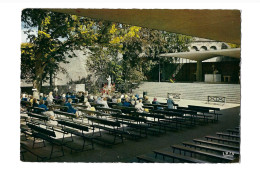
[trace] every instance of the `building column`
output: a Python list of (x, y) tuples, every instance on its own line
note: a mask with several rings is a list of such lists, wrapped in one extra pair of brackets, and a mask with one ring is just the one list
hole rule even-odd
[(202, 74), (202, 61), (197, 61), (196, 77), (196, 81), (201, 82), (202, 82), (202, 77), (203, 79)]

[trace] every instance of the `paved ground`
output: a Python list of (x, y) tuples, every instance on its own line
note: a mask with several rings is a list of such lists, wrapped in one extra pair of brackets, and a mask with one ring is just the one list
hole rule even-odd
[[(240, 125), (240, 104), (210, 104), (210, 105), (205, 102), (186, 100), (180, 100), (175, 102), (181, 106), (186, 106), (190, 104), (195, 105), (218, 107), (220, 108), (223, 115), (219, 117), (219, 121), (220, 122), (201, 126), (197, 126), (192, 128), (178, 131), (169, 131), (159, 136), (154, 136), (150, 135), (146, 138), (141, 139), (137, 141), (126, 139), (124, 143), (115, 145), (111, 147), (105, 147), (101, 145), (96, 144), (94, 145), (95, 149), (93, 150), (81, 152), (74, 152), (71, 154), (69, 149), (65, 149), (65, 156), (61, 157), (52, 158), (49, 162), (137, 162), (135, 157), (139, 155), (146, 154), (148, 155), (153, 154), (151, 150), (160, 149), (169, 149), (171, 144), (181, 144), (182, 141), (190, 141), (195, 138), (201, 138), (206, 135), (213, 135), (217, 132), (224, 131), (229, 128), (234, 128)], [(28, 153), (25, 153), (25, 161), (36, 161), (35, 157)], [(163, 98), (158, 98), (159, 101), (163, 102), (167, 101)]]

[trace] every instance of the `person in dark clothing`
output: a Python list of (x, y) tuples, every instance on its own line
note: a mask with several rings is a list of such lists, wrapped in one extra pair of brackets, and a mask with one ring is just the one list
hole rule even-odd
[[(152, 101), (152, 104), (159, 105), (161, 104), (157, 101), (157, 98), (153, 98), (155, 99)], [(164, 108), (157, 106), (157, 110), (162, 110)]]
[(76, 114), (74, 113), (76, 113), (76, 109), (73, 108), (71, 104), (72, 103), (72, 99), (70, 98), (69, 98), (67, 103), (65, 103), (65, 106), (69, 107), (68, 108), (67, 112), (70, 113)]
[(44, 104), (44, 100), (40, 100), (38, 108), (39, 107), (40, 108), (44, 108), (46, 112), (47, 110), (48, 112), (48, 109), (46, 105)]
[(32, 107), (39, 107), (39, 105), (36, 98), (33, 98), (33, 102)]
[(123, 104), (123, 106), (129, 107), (131, 104), (129, 101), (129, 98), (126, 98)]

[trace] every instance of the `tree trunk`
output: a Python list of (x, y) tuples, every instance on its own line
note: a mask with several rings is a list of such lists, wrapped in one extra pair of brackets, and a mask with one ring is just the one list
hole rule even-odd
[(50, 88), (54, 87), (53, 86), (53, 74), (51, 70), (49, 74), (50, 74), (50, 80), (49, 83), (50, 81), (49, 85), (50, 83)]
[(42, 91), (41, 90), (42, 77), (44, 69), (46, 65), (42, 65), (42, 61), (37, 61), (35, 65), (35, 78), (33, 82), (33, 87), (37, 89), (38, 92)]

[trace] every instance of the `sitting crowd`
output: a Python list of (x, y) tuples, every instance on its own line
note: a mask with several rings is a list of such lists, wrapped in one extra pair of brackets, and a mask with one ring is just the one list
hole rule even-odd
[[(47, 109), (53, 106), (50, 105), (57, 104), (65, 108), (68, 113), (72, 113), (78, 116), (82, 113), (80, 111), (73, 107), (73, 103), (82, 104), (80, 105), (85, 105), (88, 110), (95, 111), (95, 108), (90, 104), (101, 104), (105, 108), (110, 108), (108, 104), (112, 104), (117, 106), (128, 107), (133, 107), (139, 112), (149, 112), (150, 109), (144, 108), (144, 104), (147, 105), (152, 104), (156, 105), (157, 110), (163, 109), (158, 101), (156, 97), (154, 97), (152, 103), (149, 101), (149, 97), (146, 95), (140, 98), (138, 94), (134, 95), (130, 94), (119, 94), (119, 93), (111, 95), (92, 95), (87, 92), (79, 92), (76, 94), (68, 92), (65, 94), (55, 94), (54, 97), (51, 91), (48, 95), (41, 93), (38, 99), (30, 95), (24, 94), (21, 95), (21, 101), (26, 101), (30, 102), (32, 107), (36, 107), (43, 108), (46, 112), (51, 110)], [(173, 109), (174, 105), (174, 101), (170, 95), (167, 100), (168, 109)]]

